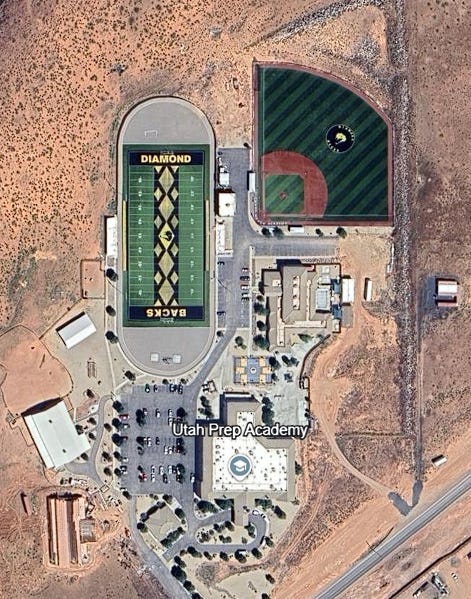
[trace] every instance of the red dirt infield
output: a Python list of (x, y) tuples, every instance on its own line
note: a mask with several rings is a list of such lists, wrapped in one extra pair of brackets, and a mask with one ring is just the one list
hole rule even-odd
[(268, 175), (298, 175), (303, 179), (304, 191), (304, 206), (301, 214), (316, 217), (323, 217), (326, 208), (328, 195), (327, 185), (321, 170), (317, 166), (316, 164), (306, 157), (296, 152), (288, 151), (275, 151), (263, 155), (261, 158), (261, 172), (263, 178)]

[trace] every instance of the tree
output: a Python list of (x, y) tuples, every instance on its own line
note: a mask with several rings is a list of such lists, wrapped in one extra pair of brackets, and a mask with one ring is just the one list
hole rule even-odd
[(105, 308), (106, 313), (111, 316), (116, 316), (116, 311), (111, 305), (107, 305)]
[(80, 457), (85, 461), (88, 461), (89, 459), (89, 455), (86, 453), (82, 453)]
[(253, 306), (253, 310), (255, 314), (262, 315), (267, 315), (268, 313), (268, 311), (263, 304), (259, 302), (255, 302)]
[(263, 405), (262, 410), (262, 422), (266, 425), (270, 426), (273, 425), (274, 421), (274, 412), (272, 408), (272, 406), (267, 404), (268, 405)]
[(263, 332), (267, 330), (267, 327), (266, 322), (262, 321), (263, 320), (258, 320), (256, 324), (258, 330), (262, 331)]
[(302, 333), (298, 335), (301, 341), (305, 343), (306, 343), (312, 340), (312, 336), (308, 334)]
[(144, 522), (140, 521), (139, 521), (136, 526), (137, 526), (137, 529), (142, 533), (148, 532), (148, 530), (147, 526)]
[(123, 424), (121, 420), (117, 418), (113, 418), (113, 419), (111, 423), (115, 429), (116, 428), (117, 430), (121, 430), (123, 426)]
[(280, 239), (284, 237), (284, 233), (282, 229), (278, 226), (273, 229), (273, 234), (275, 238)]
[(179, 507), (175, 509), (175, 515), (181, 520), (185, 518), (185, 514), (183, 510)]
[(302, 473), (303, 471), (302, 465), (297, 462), (295, 462), (295, 474), (298, 475)]
[(177, 580), (183, 584), (185, 581), (187, 577), (185, 572), (184, 571), (181, 567), (177, 565), (173, 565), (171, 569), (171, 573)]
[(195, 588), (193, 584), (190, 580), (186, 580), (183, 584), (184, 588), (188, 591), (190, 592), (194, 591)]
[(88, 421), (92, 426), (96, 426), (97, 422), (95, 418), (94, 417), (90, 417), (88, 420)]
[(112, 436), (112, 442), (119, 447), (122, 445), (123, 441), (122, 437), (119, 434), (115, 433)]
[(277, 516), (278, 518), (282, 519), (286, 519), (286, 513), (278, 506), (274, 506), (273, 511)]
[(266, 237), (271, 237), (272, 233), (271, 232), (267, 227), (263, 227), (261, 230), (262, 235)]
[(118, 400), (115, 400), (112, 405), (113, 409), (119, 413), (123, 412), (124, 411), (124, 407), (122, 403)]
[(269, 364), (273, 370), (278, 370), (281, 366), (276, 357), (274, 356), (270, 356), (269, 359)]
[(237, 336), (234, 341), (237, 347), (243, 348), (244, 346), (244, 341), (243, 337), (239, 336)]
[(107, 278), (114, 282), (116, 282), (118, 279), (118, 275), (114, 269), (110, 268), (108, 268), (105, 273)]
[(247, 560), (246, 554), (240, 551), (236, 551), (234, 555), (237, 560), (241, 563), (245, 563)]
[(78, 424), (76, 424), (75, 427), (78, 434), (83, 434), (84, 430), (82, 425)]
[(318, 235), (320, 237), (324, 236), (324, 234), (321, 229), (317, 228), (315, 231), (316, 235)]
[(264, 336), (260, 334), (261, 335), (256, 335), (253, 339), (254, 344), (261, 349), (266, 350), (267, 350), (269, 346), (269, 342), (267, 338)]
[(342, 227), (338, 227), (336, 230), (337, 235), (342, 238), (346, 238), (347, 234), (347, 231)]
[(260, 559), (262, 558), (262, 554), (258, 548), (254, 548), (252, 551), (252, 555), (258, 559)]
[(105, 475), (106, 476), (110, 476), (112, 475), (112, 471), (110, 467), (106, 466), (103, 471)]
[(224, 552), (220, 552), (220, 558), (224, 561), (229, 561), (229, 557), (227, 553)]
[(119, 340), (115, 333), (111, 331), (107, 331), (105, 334), (106, 339), (111, 343), (114, 344), (118, 343)]
[(104, 424), (104, 428), (107, 432), (111, 432), (112, 428), (111, 424), (107, 422), (105, 423)]

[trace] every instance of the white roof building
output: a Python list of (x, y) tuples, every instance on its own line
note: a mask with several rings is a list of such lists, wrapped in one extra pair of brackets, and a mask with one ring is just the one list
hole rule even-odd
[(458, 284), (456, 281), (448, 280), (437, 280), (437, 296), (456, 296), (458, 292)]
[(63, 401), (59, 401), (42, 410), (32, 411), (23, 417), (25, 422), (44, 463), (47, 468), (58, 468), (72, 461), (91, 448), (85, 435), (79, 435)]
[(347, 278), (343, 278), (341, 282), (341, 299), (343, 304), (352, 304), (354, 301), (354, 279)]
[(70, 322), (58, 328), (57, 332), (68, 349), (70, 349), (91, 335), (96, 332), (96, 328), (89, 316), (85, 313), (82, 313)]
[(231, 192), (223, 192), (218, 194), (218, 215), (221, 217), (233, 217), (235, 213), (236, 201), (236, 197), (235, 193)]

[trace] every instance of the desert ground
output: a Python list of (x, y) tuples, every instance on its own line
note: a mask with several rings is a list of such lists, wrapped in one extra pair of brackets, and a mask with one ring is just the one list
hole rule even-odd
[[(313, 358), (311, 375), (312, 411), (318, 420), (318, 431), (299, 447), (298, 458), (305, 471), (298, 481), (299, 515), (280, 545), (265, 556), (263, 564), (277, 580), (273, 597), (308, 597), (365, 550), (365, 540), (379, 540), (400, 517), (385, 496), (390, 489), (408, 497), (417, 462), (412, 457), (416, 432), (424, 445), (425, 497), (430, 497), (466, 468), (464, 452), (470, 421), (466, 400), (471, 387), (468, 337), (470, 248), (466, 206), (470, 190), (468, 120), (470, 27), (465, 18), (468, 2), (460, 0), (439, 3), (416, 0), (406, 2), (405, 36), (411, 49), (407, 66), (401, 63), (402, 42), (396, 31), (398, 2), (298, 0), (289, 3), (241, 0), (172, 2), (168, 0), (96, 1), (92, 5), (63, 0), (53, 3), (40, 0), (5, 0), (0, 7), (0, 46), (2, 50), (0, 104), (2, 216), (0, 295), (0, 333), (21, 324), (39, 337), (80, 301), (81, 260), (99, 260), (103, 252), (103, 216), (116, 208), (115, 143), (120, 120), (133, 103), (150, 95), (175, 94), (194, 102), (205, 111), (213, 125), (219, 145), (240, 145), (251, 141), (251, 71), (253, 59), (294, 61), (333, 73), (359, 86), (395, 118), (398, 82), (407, 74), (411, 103), (409, 143), (404, 172), (411, 172), (409, 195), (397, 202), (394, 240), (401, 281), (385, 274), (390, 258), (389, 237), (351, 230), (339, 247), (344, 269), (358, 280), (371, 275), (377, 293), (371, 306), (355, 301), (354, 326)], [(0, 575), (2, 595), (13, 599), (95, 596), (99, 599), (165, 597), (140, 569), (132, 550), (116, 541), (109, 545), (91, 574), (77, 578), (47, 573), (42, 566), (40, 530), (34, 517), (23, 515), (18, 492), (33, 492), (50, 484), (35, 452), (6, 421), (6, 409), (0, 404), (1, 484)], [(460, 282), (460, 307), (452, 313), (438, 313), (429, 307), (426, 282), (435, 274), (456, 276)], [(402, 338), (407, 327), (418, 334), (420, 352), (409, 354), (418, 374), (418, 385), (410, 385), (405, 410), (400, 352), (416, 343)], [(445, 473), (428, 471), (429, 458), (438, 453), (450, 454)], [(215, 569), (218, 581), (235, 574), (224, 565)], [(91, 296), (101, 293), (93, 276), (87, 273)], [(338, 550), (354, 537), (340, 561)], [(14, 572), (29, 571), (20, 584)], [(422, 553), (435, 551), (435, 545), (425, 543)], [(418, 307), (415, 325), (406, 319)], [(67, 385), (62, 372), (53, 383)], [(23, 404), (8, 391), (13, 406)], [(372, 585), (365, 596), (378, 597)], [(413, 273), (411, 294), (406, 283)], [(402, 234), (406, 223), (410, 236)]]

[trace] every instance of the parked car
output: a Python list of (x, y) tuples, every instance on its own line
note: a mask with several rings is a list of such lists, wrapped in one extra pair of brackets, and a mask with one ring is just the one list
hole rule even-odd
[(125, 421), (129, 419), (129, 414), (127, 413), (122, 413), (124, 414), (119, 414), (119, 419), (123, 421)]
[(168, 477), (166, 473), (164, 473), (163, 476), (163, 481), (164, 483), (168, 483)]
[(159, 409), (157, 407), (155, 411), (155, 416), (156, 418), (160, 418), (161, 417), (161, 413)]
[(144, 389), (146, 393), (150, 393), (151, 389), (150, 385), (148, 384), (146, 384), (144, 388)]
[(159, 474), (162, 475), (164, 474), (164, 469), (163, 465), (160, 465), (159, 468)]

